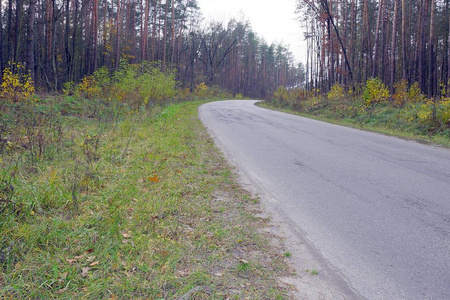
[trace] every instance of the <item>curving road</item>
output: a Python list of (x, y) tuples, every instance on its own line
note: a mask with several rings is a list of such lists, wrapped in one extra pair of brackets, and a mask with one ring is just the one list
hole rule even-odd
[(216, 142), (240, 170), (249, 176), (261, 192), (275, 201), (273, 205), (312, 246), (353, 291), (352, 298), (382, 299), (450, 299), (450, 154), (449, 150), (326, 123), (261, 108), (254, 105), (255, 101), (223, 101), (205, 104), (199, 108), (200, 118), (213, 136)]

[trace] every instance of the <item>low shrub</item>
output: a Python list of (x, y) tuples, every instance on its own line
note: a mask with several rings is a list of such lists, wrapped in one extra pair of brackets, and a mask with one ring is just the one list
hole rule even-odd
[(20, 63), (16, 64), (10, 62), (8, 67), (4, 69), (2, 76), (2, 82), (0, 86), (0, 99), (9, 102), (22, 102), (29, 99), (34, 95), (35, 89), (29, 72), (27, 72), (25, 66)]
[(365, 104), (366, 107), (370, 107), (378, 103), (384, 103), (389, 101), (390, 95), (388, 88), (385, 85), (379, 78), (371, 78), (367, 80), (366, 85), (363, 91), (363, 97)]

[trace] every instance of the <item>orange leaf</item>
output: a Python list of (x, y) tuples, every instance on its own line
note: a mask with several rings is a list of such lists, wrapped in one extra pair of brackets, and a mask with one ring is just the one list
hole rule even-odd
[(90, 264), (91, 267), (94, 266), (98, 265), (100, 261), (96, 261)]
[(152, 176), (154, 177), (150, 176), (147, 178), (152, 182), (159, 182), (159, 179), (157, 175)]

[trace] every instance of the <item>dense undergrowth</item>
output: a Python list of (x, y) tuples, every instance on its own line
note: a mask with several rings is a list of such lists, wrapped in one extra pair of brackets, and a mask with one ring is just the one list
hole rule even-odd
[[(197, 287), (196, 299), (227, 298), (277, 299), (283, 296), (284, 290), (276, 283), (275, 276), (286, 271), (281, 252), (275, 252), (265, 236), (255, 230), (266, 222), (249, 212), (257, 208), (257, 202), (239, 188), (226, 164), (197, 118), (197, 107), (201, 102), (167, 103), (183, 92), (187, 98), (222, 96), (202, 84), (194, 91), (178, 91), (172, 72), (162, 72), (150, 65), (142, 66), (124, 66), (111, 77), (104, 69), (76, 84), (67, 84), (64, 96), (29, 96), (2, 99), (0, 121), (0, 298), (120, 298), (175, 299)], [(20, 93), (25, 81), (14, 82), (14, 93)]]
[[(421, 93), (417, 83), (410, 86), (403, 80), (395, 85), (395, 91), (392, 95), (387, 88), (379, 79), (373, 78), (368, 80), (365, 86), (359, 90), (353, 91), (346, 91), (340, 84), (335, 84), (327, 94), (321, 94), (316, 91), (308, 92), (301, 89), (288, 90), (280, 86), (268, 104), (277, 108), (293, 110), (307, 115), (374, 130), (409, 138), (414, 138), (424, 141), (431, 141), (446, 145), (450, 145), (450, 98), (434, 99), (428, 99)], [(443, 91), (443, 96), (447, 93)]]

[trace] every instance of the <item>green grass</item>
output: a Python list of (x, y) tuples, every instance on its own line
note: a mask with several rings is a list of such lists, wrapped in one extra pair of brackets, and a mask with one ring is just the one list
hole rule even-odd
[(59, 118), (63, 125), (61, 139), (48, 140), (42, 155), (33, 159), (30, 149), (22, 149), (16, 139), (11, 149), (2, 152), (1, 175), (0, 254), (0, 298), (82, 298), (87, 299), (112, 298), (176, 299), (196, 287), (205, 286), (211, 290), (204, 295), (213, 299), (235, 298), (240, 299), (280, 299), (285, 297), (286, 289), (277, 283), (277, 276), (285, 275), (287, 271), (281, 250), (271, 245), (267, 236), (258, 231), (262, 223), (251, 212), (258, 209), (257, 201), (239, 187), (232, 172), (197, 117), (198, 101), (171, 105), (162, 110), (156, 107), (151, 111), (138, 111), (112, 120), (81, 117), (73, 114)]
[(434, 131), (427, 127), (420, 125), (417, 116), (421, 104), (413, 104), (403, 108), (397, 108), (390, 105), (381, 105), (374, 107), (373, 111), (369, 112), (359, 109), (355, 106), (343, 105), (339, 108), (332, 105), (326, 105), (313, 109), (294, 110), (287, 107), (282, 108), (275, 106), (268, 102), (259, 102), (259, 106), (280, 111), (298, 115), (309, 118), (330, 123), (379, 133), (409, 140), (414, 140), (422, 143), (439, 145), (446, 147), (450, 147), (450, 130)]

